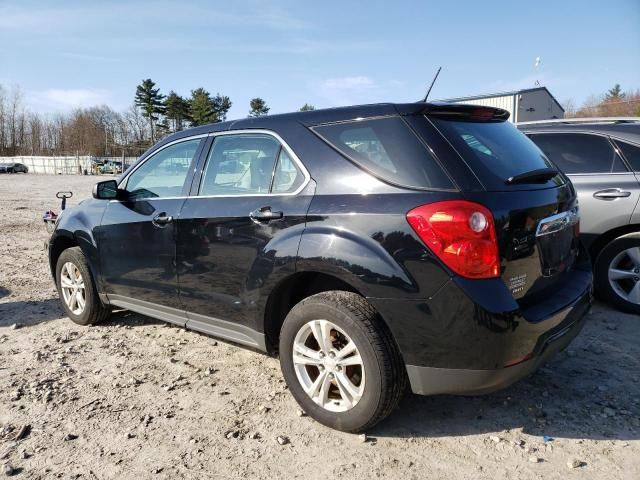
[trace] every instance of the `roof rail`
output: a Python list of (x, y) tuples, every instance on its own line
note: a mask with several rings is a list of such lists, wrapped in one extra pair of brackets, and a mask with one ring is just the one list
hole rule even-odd
[(640, 123), (640, 117), (587, 117), (583, 118), (575, 118), (555, 119), (521, 122), (516, 123), (519, 125), (532, 125), (555, 124), (570, 124), (595, 123), (599, 124), (606, 123)]

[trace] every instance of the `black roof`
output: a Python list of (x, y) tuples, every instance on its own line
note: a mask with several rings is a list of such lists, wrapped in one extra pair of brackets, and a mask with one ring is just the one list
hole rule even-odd
[(300, 112), (294, 112), (239, 119), (199, 126), (184, 130), (171, 135), (167, 140), (172, 141), (186, 136), (230, 130), (249, 129), (271, 129), (284, 122), (289, 121), (300, 123), (306, 126), (311, 126), (325, 123), (358, 118), (367, 118), (375, 116), (396, 115), (401, 111), (406, 110), (406, 106), (410, 106), (415, 110), (419, 105), (422, 109), (427, 104), (404, 104), (381, 103), (331, 108)]
[[(425, 113), (430, 110), (442, 109), (465, 110), (471, 110), (479, 107), (461, 104), (452, 104), (441, 102), (414, 102), (412, 103), (381, 103), (339, 107), (261, 116), (257, 117), (252, 117), (209, 124), (191, 128), (170, 135), (151, 147), (139, 157), (141, 158), (162, 145), (190, 136), (233, 130), (254, 129), (276, 130), (292, 122), (308, 127), (329, 123), (365, 118), (398, 115), (407, 115)], [(483, 109), (496, 111), (496, 119), (505, 121), (510, 114), (505, 110), (488, 106), (479, 106)]]
[[(296, 122), (309, 127), (327, 123), (382, 116), (418, 114), (432, 110), (443, 109), (467, 110), (479, 107), (466, 105), (441, 102), (415, 102), (411, 103), (381, 103), (339, 107), (300, 112), (295, 112), (246, 118), (204, 125), (187, 129), (173, 134), (166, 138), (165, 141), (173, 141), (187, 136), (231, 130), (252, 129), (272, 129), (285, 122)], [(496, 113), (508, 115), (505, 110), (489, 106), (478, 106), (484, 109), (494, 110)]]

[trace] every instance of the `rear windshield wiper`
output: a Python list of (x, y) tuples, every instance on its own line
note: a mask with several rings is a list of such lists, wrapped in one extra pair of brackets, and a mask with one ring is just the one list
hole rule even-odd
[(510, 177), (504, 182), (509, 185), (512, 184), (539, 183), (544, 183), (559, 174), (559, 171), (553, 168), (541, 168), (543, 169), (538, 169), (527, 172)]

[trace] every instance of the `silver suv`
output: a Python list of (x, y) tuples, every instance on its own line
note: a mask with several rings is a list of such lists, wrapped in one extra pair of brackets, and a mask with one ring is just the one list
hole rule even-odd
[(596, 294), (626, 311), (640, 314), (640, 211), (638, 204), (640, 193), (640, 118), (568, 119), (521, 123), (517, 126), (534, 141), (537, 145), (571, 180), (577, 190), (581, 213), (581, 238), (590, 252), (594, 267)]

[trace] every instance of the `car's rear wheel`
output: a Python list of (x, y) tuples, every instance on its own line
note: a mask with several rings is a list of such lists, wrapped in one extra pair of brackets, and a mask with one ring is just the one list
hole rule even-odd
[(600, 296), (609, 301), (622, 310), (632, 313), (640, 314), (640, 236), (636, 234), (631, 234), (616, 239), (609, 243), (598, 255), (595, 268), (595, 283), (597, 292)]
[(386, 417), (397, 405), (406, 387), (406, 374), (399, 351), (386, 326), (382, 323), (373, 307), (362, 297), (351, 292), (331, 291), (314, 295), (303, 300), (290, 311), (283, 324), (280, 337), (280, 361), (284, 377), (294, 397), (308, 415), (323, 424), (342, 431), (355, 432), (365, 431)]
[(66, 314), (73, 322), (82, 325), (89, 325), (97, 323), (105, 319), (110, 314), (110, 309), (101, 303), (85, 257), (79, 247), (74, 247), (63, 251), (56, 264), (56, 284), (61, 301)]

